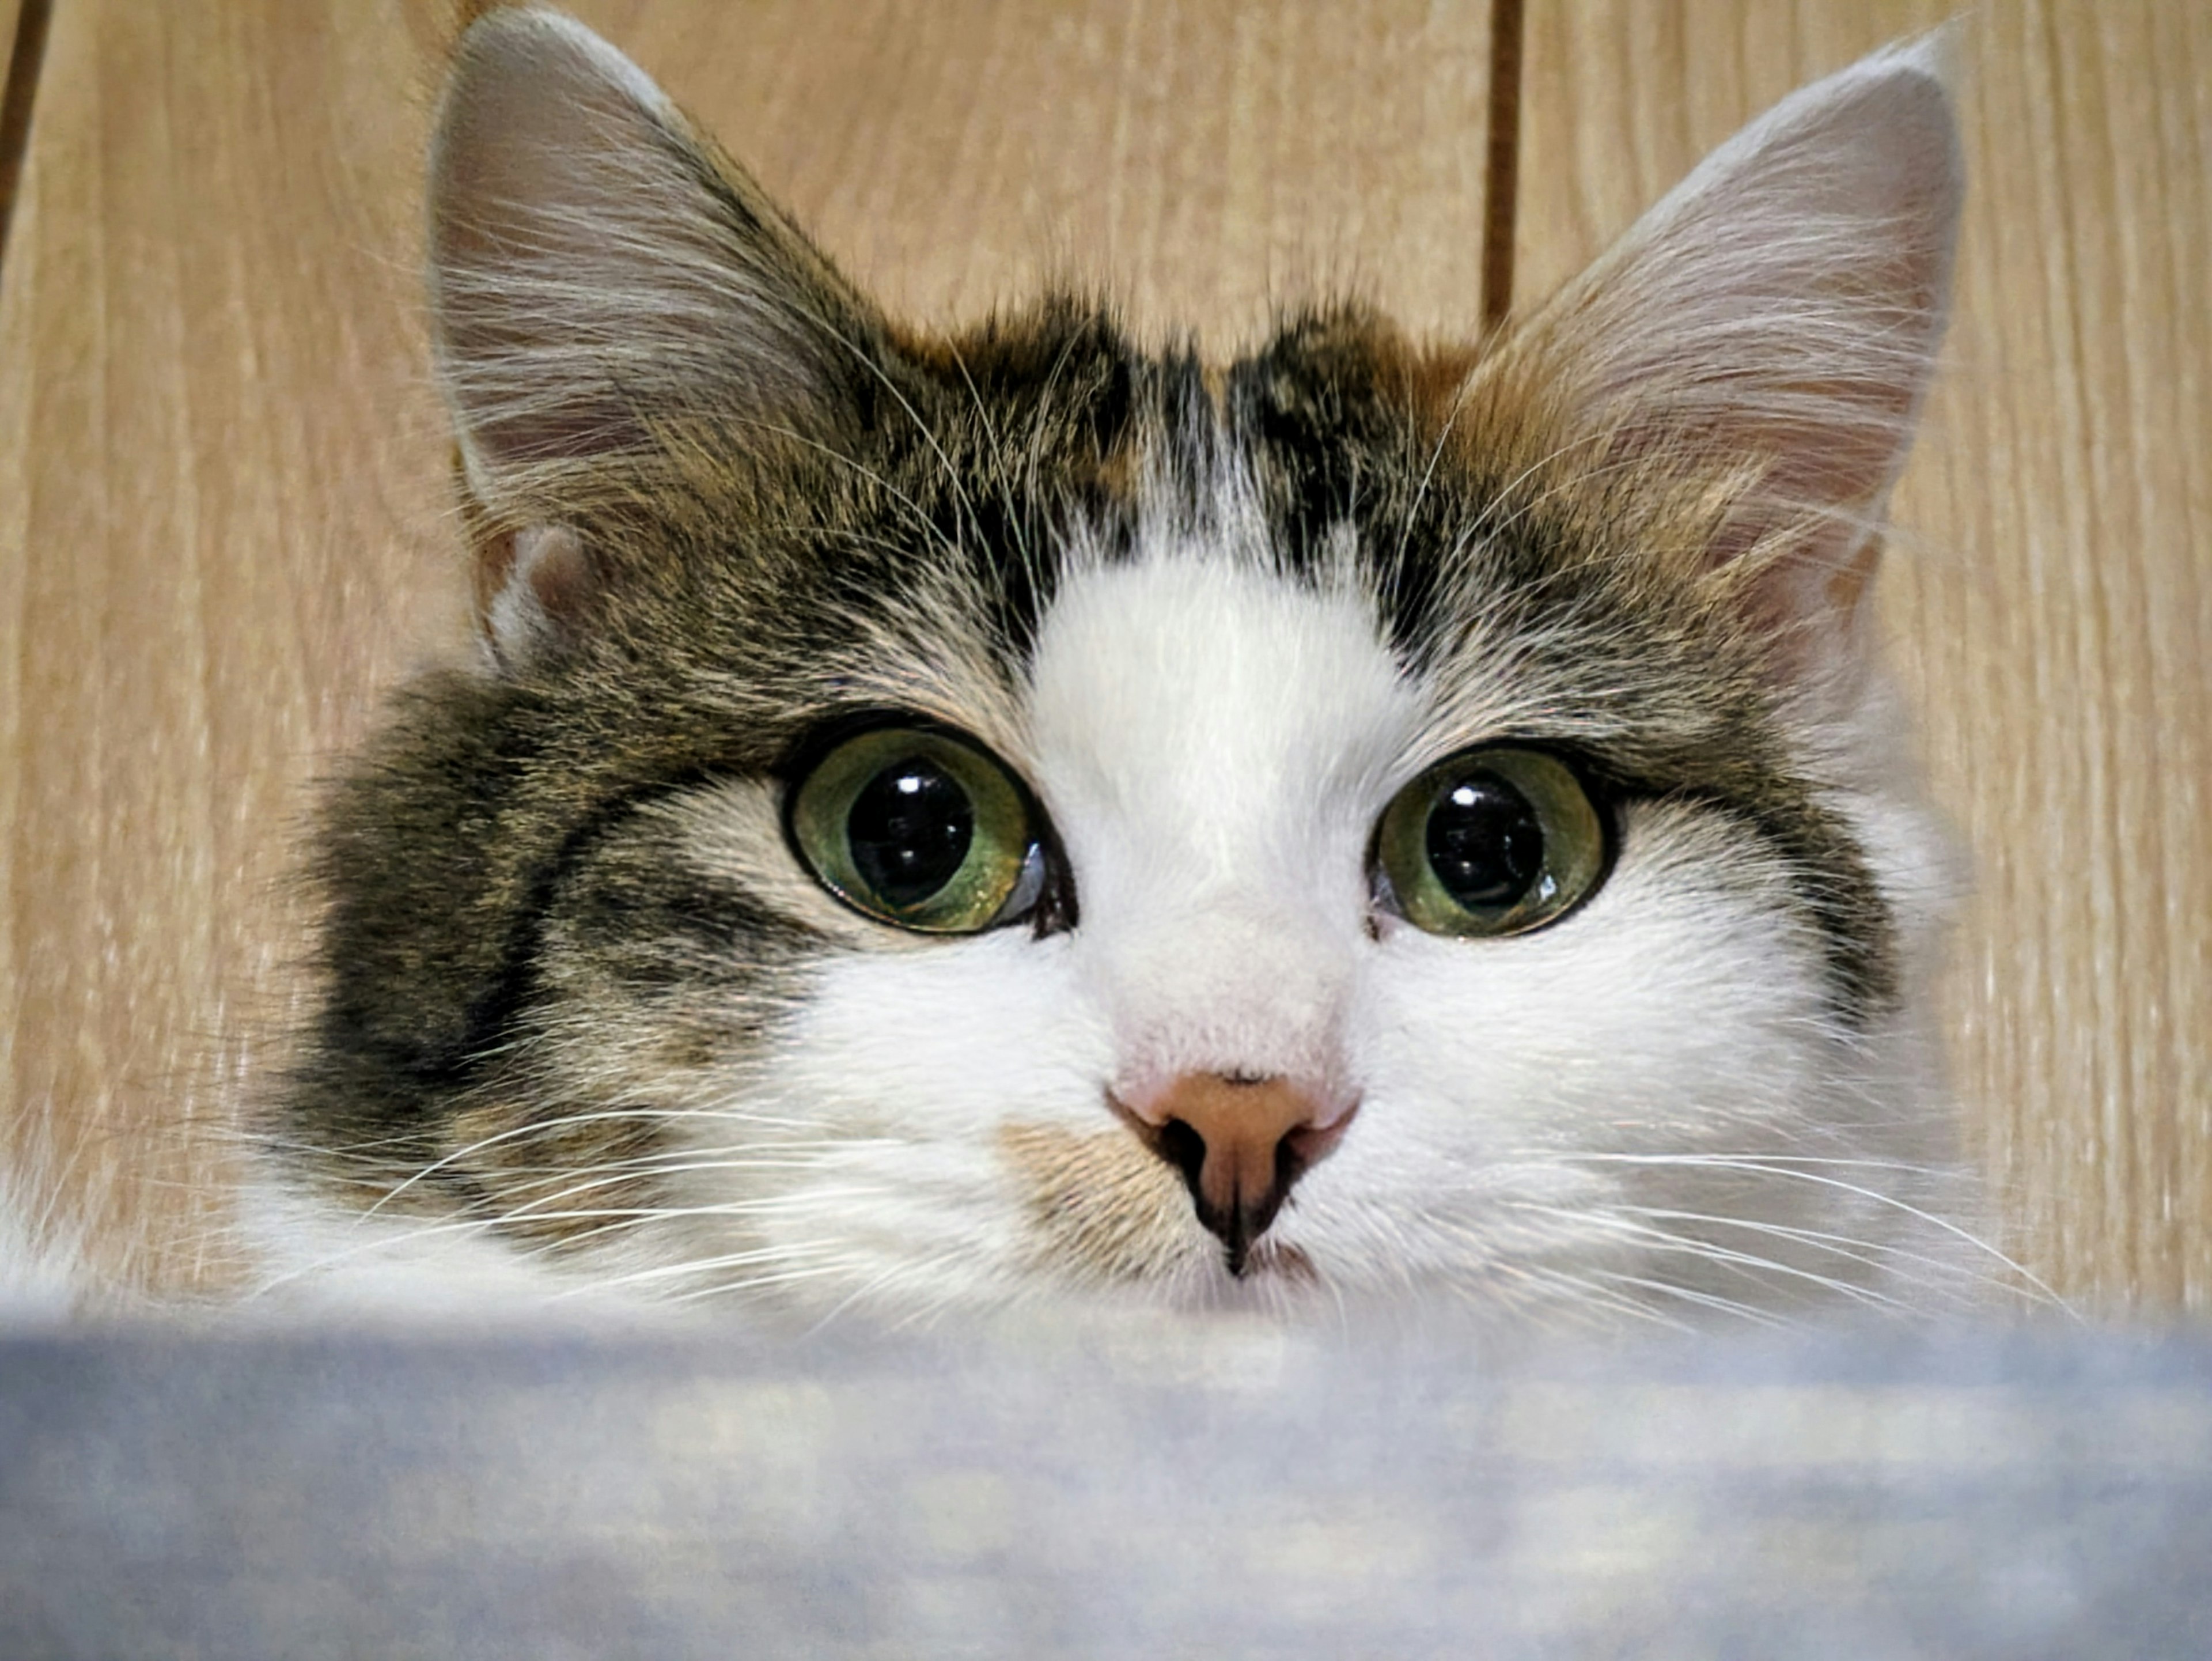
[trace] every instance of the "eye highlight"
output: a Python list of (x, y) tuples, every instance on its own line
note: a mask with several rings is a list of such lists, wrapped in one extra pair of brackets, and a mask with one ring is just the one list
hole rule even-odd
[(1556, 922), (1595, 891), (1607, 873), (1610, 849), (1607, 821), (1571, 766), (1547, 751), (1492, 745), (1462, 751), (1427, 770), (1393, 799), (1377, 828), (1375, 855), (1378, 875), (1396, 910), (1425, 933), (1467, 937), (1510, 935)]
[(902, 928), (930, 934), (971, 934), (1022, 916), (1036, 904), (1043, 885), (1044, 853), (1024, 795), (1000, 764), (975, 746), (939, 731), (885, 726), (861, 733), (830, 748), (800, 781), (791, 800), (787, 822), (792, 843), (814, 878), (832, 894), (865, 915)]

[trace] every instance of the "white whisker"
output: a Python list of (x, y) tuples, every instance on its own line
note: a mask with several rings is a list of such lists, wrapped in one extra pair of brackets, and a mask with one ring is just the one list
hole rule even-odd
[(1790, 1178), (1836, 1189), (1893, 1209), (1946, 1233), (1987, 1256), (2024, 1281), (2053, 1305), (2077, 1320), (2081, 1318), (2063, 1297), (2023, 1265), (1986, 1240), (1953, 1222), (1887, 1193), (1793, 1166), (1805, 1163), (1884, 1165), (1884, 1162), (1852, 1160), (1821, 1161), (1790, 1159), (1788, 1156), (1764, 1156), (1750, 1159), (1718, 1155), (1650, 1155), (1606, 1153), (1572, 1153), (1560, 1156), (1574, 1162), (1722, 1169)]

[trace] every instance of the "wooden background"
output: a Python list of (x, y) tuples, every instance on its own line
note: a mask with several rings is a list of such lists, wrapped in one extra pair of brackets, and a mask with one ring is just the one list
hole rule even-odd
[[(9, 114), (35, 92), (0, 274), (0, 1116), (14, 1159), (111, 1218), (161, 1216), (179, 1244), (128, 1267), (169, 1284), (211, 1273), (189, 1246), (221, 1185), (234, 1107), (277, 1060), (301, 935), (289, 873), (309, 784), (361, 732), (381, 687), (462, 639), (465, 599), (416, 297), (418, 172), (443, 25), (438, 0), (0, 0), (0, 51), (16, 42)], [(1956, 1074), (1971, 1136), (1996, 1185), (2006, 1246), (2061, 1288), (2104, 1310), (2212, 1310), (2212, 576), (2199, 543), (2211, 527), (2212, 10), (2192, 0), (1989, 0), (1966, 29), (1965, 119), (1973, 179), (1951, 366), (1905, 488), (1886, 596), (1936, 792), (1971, 850), (1978, 885), (1946, 987)], [(1488, 0), (597, 0), (577, 8), (685, 101), (894, 307), (924, 321), (969, 314), (1056, 271), (1106, 281), (1150, 331), (1190, 320), (1218, 348), (1250, 337), (1273, 297), (1350, 283), (1425, 330), (1471, 330), (1482, 312), (1487, 137), (1494, 93), (1519, 92), (1510, 243), (1516, 294), (1534, 297), (1578, 266), (1719, 138), (1788, 89), (1942, 13), (1908, 0), (1534, 0), (1501, 20)], [(1518, 73), (1492, 77), (1493, 33), (1518, 15)]]

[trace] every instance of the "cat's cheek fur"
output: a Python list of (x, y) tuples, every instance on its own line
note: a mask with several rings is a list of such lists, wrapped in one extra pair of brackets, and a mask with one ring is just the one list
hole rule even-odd
[[(1615, 1158), (1753, 1153), (1796, 1147), (1837, 1084), (1841, 1046), (1827, 1018), (1820, 955), (1813, 941), (1794, 937), (1786, 884), (1753, 877), (1759, 853), (1709, 815), (1678, 807), (1632, 811), (1619, 870), (1589, 906), (1549, 930), (1504, 940), (1442, 940), (1395, 924), (1376, 950), (1352, 1031), (1364, 1097), (1356, 1131), (1301, 1194), (1289, 1227), (1328, 1276), (1387, 1283), (1412, 1268), (1513, 1295), (1583, 1293), (1608, 1302), (1619, 1258), (1639, 1255), (1632, 1221), (1620, 1208), (1634, 1183)], [(1388, 1231), (1389, 1250), (1362, 1250), (1358, 1236)]]
[(339, 1211), (270, 1162), (266, 1161), (239, 1190), (231, 1242), (251, 1275), (240, 1316), (278, 1320), (336, 1310), (353, 1317), (410, 1323), (448, 1320), (474, 1323), (489, 1318), (534, 1321), (565, 1311), (598, 1319), (638, 1311), (634, 1301), (602, 1295), (538, 1256), (525, 1253), (481, 1222), (449, 1215), (429, 1219), (398, 1210), (389, 1214)]
[(90, 1290), (96, 1283), (81, 1229), (67, 1227), (67, 1218), (56, 1219), (50, 1207), (37, 1204), (31, 1196), (51, 1190), (52, 1178), (47, 1171), (13, 1172), (0, 1163), (0, 1328), (19, 1328), (58, 1322), (83, 1311)]
[[(821, 965), (808, 1004), (769, 1043), (745, 1107), (782, 1122), (805, 1153), (755, 1220), (756, 1234), (800, 1303), (872, 1302), (904, 1309), (1003, 1300), (1044, 1283), (1115, 1279), (1110, 1265), (1060, 1260), (1044, 1247), (1053, 1219), (1018, 1149), (1054, 1141), (1071, 1147), (1103, 1137), (1117, 1145), (1103, 1158), (1150, 1179), (1152, 1159), (1114, 1120), (1102, 1094), (1114, 1050), (1102, 1012), (1083, 989), (1068, 936), (1037, 940), (1018, 928), (915, 951), (846, 956)], [(1175, 1193), (1152, 1254), (1160, 1260), (1211, 1255), (1178, 1187), (1163, 1167), (1158, 1177)]]

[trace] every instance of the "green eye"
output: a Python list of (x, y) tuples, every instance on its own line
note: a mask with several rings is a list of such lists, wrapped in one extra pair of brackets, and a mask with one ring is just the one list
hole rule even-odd
[(1462, 936), (1498, 936), (1528, 931), (1556, 921), (1595, 890), (1607, 873), (1608, 846), (1606, 822), (1572, 770), (1559, 758), (1541, 751), (1501, 745), (1465, 751), (1431, 768), (1400, 793), (1385, 812), (1376, 834), (1376, 862), (1395, 904), (1407, 920), (1428, 933)]
[(848, 905), (881, 921), (921, 933), (971, 934), (1022, 915), (1034, 903), (1043, 879), (1042, 853), (1022, 793), (996, 761), (958, 739), (928, 730), (887, 727), (864, 732), (830, 750), (798, 786), (788, 816), (793, 843), (818, 882)]

